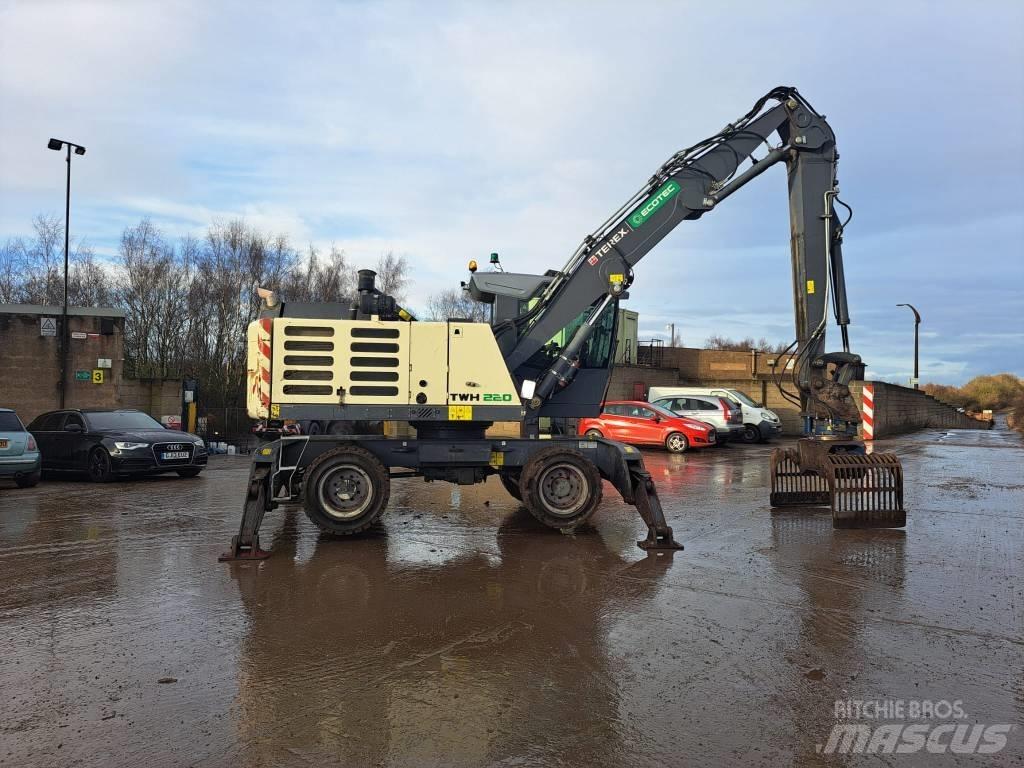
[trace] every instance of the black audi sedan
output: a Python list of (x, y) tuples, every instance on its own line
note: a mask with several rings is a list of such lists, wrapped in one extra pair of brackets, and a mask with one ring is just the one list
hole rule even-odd
[(183, 477), (196, 477), (207, 464), (208, 454), (203, 440), (195, 435), (166, 428), (144, 412), (137, 410), (72, 409), (44, 413), (32, 421), (27, 428), (36, 440), (42, 455), (42, 471), (85, 472), (93, 482), (106, 482), (120, 476), (175, 472)]

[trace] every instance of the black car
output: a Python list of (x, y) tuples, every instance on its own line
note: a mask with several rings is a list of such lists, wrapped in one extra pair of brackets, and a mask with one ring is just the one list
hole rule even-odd
[(208, 453), (202, 439), (192, 434), (164, 428), (160, 423), (142, 411), (130, 409), (109, 410), (99, 409), (76, 409), (49, 412), (39, 416), (29, 424), (28, 430), (34, 437), (42, 454), (42, 470), (48, 471), (86, 472), (93, 482), (105, 482), (121, 475), (165, 473), (173, 471), (184, 477), (196, 477), (207, 464)]

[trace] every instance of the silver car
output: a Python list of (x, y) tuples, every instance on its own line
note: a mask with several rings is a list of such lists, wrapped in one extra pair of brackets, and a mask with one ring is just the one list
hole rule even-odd
[(39, 482), (41, 467), (41, 455), (34, 438), (26, 429), (16, 413), (12, 409), (0, 408), (0, 478), (13, 478), (19, 487), (27, 488), (35, 485)]
[(686, 395), (658, 399), (652, 403), (666, 409), (677, 415), (707, 423), (716, 428), (719, 444), (741, 439), (744, 429), (742, 410), (726, 399), (708, 395)]

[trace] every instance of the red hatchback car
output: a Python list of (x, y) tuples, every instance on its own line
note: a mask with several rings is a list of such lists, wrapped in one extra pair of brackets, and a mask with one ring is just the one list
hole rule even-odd
[(681, 453), (690, 448), (701, 448), (716, 445), (716, 431), (714, 427), (699, 421), (678, 416), (664, 408), (640, 401), (607, 401), (600, 417), (579, 419), (578, 434), (593, 437), (603, 437), (629, 444), (663, 445), (670, 452)]

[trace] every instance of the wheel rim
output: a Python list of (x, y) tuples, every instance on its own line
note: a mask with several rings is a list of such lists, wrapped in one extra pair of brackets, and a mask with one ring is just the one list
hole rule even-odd
[(686, 445), (686, 441), (684, 436), (680, 434), (674, 434), (669, 437), (669, 446), (672, 451), (681, 451), (685, 449)]
[(100, 451), (95, 451), (92, 455), (90, 463), (90, 474), (95, 477), (102, 477), (107, 472), (107, 463), (106, 456)]
[(757, 430), (753, 427), (749, 426), (745, 427), (744, 434), (744, 439), (749, 442), (753, 442), (757, 440), (758, 436), (759, 436)]
[(585, 436), (591, 439), (601, 438), (601, 433), (596, 430), (590, 430), (586, 432)]
[(374, 499), (374, 489), (371, 479), (365, 470), (355, 465), (345, 464), (333, 468), (324, 475), (319, 484), (318, 494), (321, 505), (325, 512), (333, 518), (347, 520), (359, 517), (368, 509)]
[(559, 517), (570, 517), (584, 507), (590, 495), (589, 482), (581, 469), (569, 463), (558, 463), (543, 472), (538, 481), (539, 498), (550, 513)]

